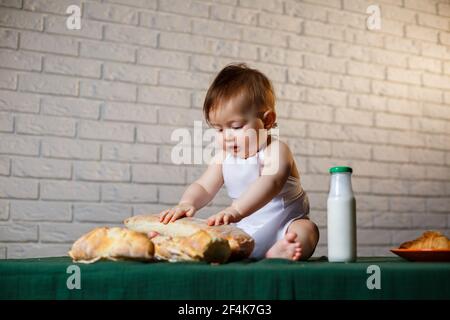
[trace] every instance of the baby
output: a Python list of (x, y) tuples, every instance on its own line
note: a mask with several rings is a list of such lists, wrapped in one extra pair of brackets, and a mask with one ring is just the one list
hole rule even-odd
[(276, 128), (275, 96), (271, 82), (264, 74), (243, 64), (231, 64), (220, 71), (207, 92), (203, 109), (206, 122), (217, 130), (217, 142), (220, 150), (201, 177), (188, 187), (177, 205), (160, 213), (160, 222), (169, 223), (183, 217), (191, 217), (200, 209), (209, 203), (224, 184), (233, 202), (230, 206), (207, 219), (208, 225), (233, 224), (242, 229), (255, 239), (255, 246), (251, 258), (282, 258), (296, 260), (306, 260), (312, 255), (318, 242), (319, 234), (317, 226), (308, 219), (309, 203), (307, 195), (301, 186), (299, 173), (289, 146), (272, 135), (269, 129)]

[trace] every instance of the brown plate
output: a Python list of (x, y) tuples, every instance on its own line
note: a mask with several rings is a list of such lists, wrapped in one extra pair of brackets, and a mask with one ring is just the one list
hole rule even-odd
[(405, 259), (411, 261), (434, 262), (450, 262), (450, 249), (391, 249), (391, 253), (392, 252)]

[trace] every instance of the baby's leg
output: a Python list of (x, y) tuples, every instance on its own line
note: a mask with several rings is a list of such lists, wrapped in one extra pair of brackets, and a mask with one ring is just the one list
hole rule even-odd
[(306, 260), (313, 254), (319, 238), (319, 232), (316, 225), (308, 219), (297, 219), (290, 224), (284, 238), (278, 241), (270, 248), (266, 254), (266, 258), (282, 258), (296, 260)]
[(290, 224), (288, 228), (287, 233), (293, 233), (297, 235), (296, 240), (300, 242), (302, 249), (302, 254), (300, 260), (306, 260), (310, 258), (314, 252), (318, 242), (319, 238), (319, 232), (318, 228), (315, 223), (314, 223), (308, 219), (297, 219)]

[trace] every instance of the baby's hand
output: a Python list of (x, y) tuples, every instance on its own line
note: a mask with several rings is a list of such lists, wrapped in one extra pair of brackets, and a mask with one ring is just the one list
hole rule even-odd
[(193, 216), (196, 210), (194, 206), (189, 204), (179, 204), (167, 210), (163, 210), (160, 214), (160, 222), (166, 224), (170, 222), (172, 222), (180, 218), (185, 216), (189, 217)]
[(231, 206), (228, 207), (215, 215), (209, 217), (207, 220), (207, 224), (210, 226), (215, 226), (223, 224), (227, 224), (237, 222), (241, 220), (242, 219), (242, 215), (235, 209)]

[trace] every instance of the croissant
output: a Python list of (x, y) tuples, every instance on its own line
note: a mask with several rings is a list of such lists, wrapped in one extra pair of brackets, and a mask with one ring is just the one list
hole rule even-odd
[(435, 231), (426, 231), (418, 238), (414, 240), (405, 242), (400, 245), (400, 249), (450, 249), (450, 240), (445, 236), (439, 232)]
[(123, 228), (113, 227), (115, 228), (99, 227), (92, 230), (78, 239), (73, 245), (71, 249), (68, 253), (74, 262), (85, 263), (92, 263), (101, 259), (118, 260), (126, 259), (139, 260), (153, 260), (154, 248), (153, 242), (145, 234)]

